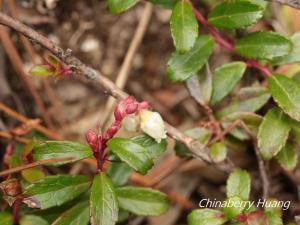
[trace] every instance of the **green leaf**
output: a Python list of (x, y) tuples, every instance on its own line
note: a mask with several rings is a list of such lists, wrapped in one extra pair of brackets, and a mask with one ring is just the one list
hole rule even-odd
[(118, 218), (118, 213), (119, 209), (117, 197), (113, 186), (110, 180), (104, 172), (99, 173), (94, 178), (93, 184), (91, 189), (90, 202), (90, 207), (91, 225), (113, 225), (117, 222)]
[(281, 166), (287, 170), (292, 170), (297, 166), (298, 158), (296, 147), (294, 144), (287, 142), (286, 144), (280, 151), (276, 156), (277, 161), (281, 164)]
[(213, 75), (213, 87), (212, 96), (210, 102), (213, 105), (222, 100), (225, 96), (231, 92), (236, 85), (237, 83), (242, 77), (245, 71), (246, 67), (245, 63), (241, 62), (232, 62), (234, 63), (225, 64), (221, 66), (216, 69)]
[(287, 38), (276, 33), (272, 32), (253, 32), (243, 37), (237, 41), (235, 47), (235, 51), (239, 54), (246, 57), (260, 59), (268, 59), (270, 60), (276, 57), (280, 57), (286, 55), (290, 53), (292, 49), (292, 42)]
[(209, 23), (214, 26), (220, 28), (234, 29), (243, 27), (248, 26), (254, 23), (263, 16), (263, 9), (258, 5), (250, 3), (252, 2), (242, 1), (226, 1), (220, 4), (213, 9), (209, 15), (208, 20)]
[[(225, 129), (231, 125), (234, 122), (238, 120), (242, 121), (246, 127), (250, 130), (253, 135), (255, 136), (257, 135), (259, 126), (263, 118), (259, 115), (251, 112), (235, 112), (233, 113), (228, 115), (222, 118), (222, 122), (221, 120), (222, 125)], [(240, 140), (246, 140), (251, 139), (251, 136), (245, 130), (243, 126), (239, 125), (238, 127), (233, 128), (229, 133)]]
[(194, 75), (187, 79), (186, 84), (189, 91), (192, 96), (196, 101), (202, 105), (207, 105), (211, 97), (212, 91), (212, 75), (208, 65), (206, 65), (201, 71), (198, 75)]
[(298, 121), (300, 121), (300, 84), (295, 81), (294, 80), (283, 75), (272, 75), (268, 80), (269, 90), (274, 100), (283, 110), (286, 113), (292, 118)]
[(270, 96), (266, 88), (260, 87), (245, 87), (247, 88), (242, 88), (237, 95), (228, 105), (216, 113), (216, 117), (221, 118), (235, 112), (254, 112), (258, 110), (269, 100)]
[(77, 161), (86, 158), (91, 157), (93, 154), (91, 149), (89, 146), (74, 142), (66, 141), (47, 141), (43, 143), (34, 147), (33, 152), (33, 157), (35, 161), (55, 158), (59, 158), (72, 157), (73, 159), (68, 160), (61, 162), (54, 163), (48, 164), (50, 165), (57, 166)]
[(183, 81), (191, 76), (196, 74), (202, 67), (205, 63), (212, 52), (213, 48), (213, 40), (210, 36), (206, 35), (200, 35), (191, 50), (183, 54), (177, 53), (178, 52), (173, 53), (171, 57), (168, 62), (167, 72), (167, 76), (169, 80), (174, 81)]
[(230, 220), (234, 218), (241, 213), (242, 213), (246, 205), (241, 198), (237, 196), (232, 196), (234, 197), (230, 197), (224, 202), (225, 206), (222, 210), (228, 219)]
[(156, 5), (167, 8), (173, 8), (178, 1), (179, 0), (149, 0), (150, 2)]
[(157, 216), (167, 212), (170, 206), (168, 199), (166, 195), (158, 191), (148, 188), (133, 187), (127, 186), (129, 187), (125, 187), (117, 188), (116, 191), (118, 197), (119, 203), (121, 208), (129, 211), (137, 215), (150, 216)]
[[(212, 136), (212, 132), (208, 129), (201, 127), (195, 127), (197, 128), (190, 129), (184, 132), (185, 134), (186, 135), (195, 139), (199, 141), (201, 144), (206, 145), (211, 137)], [(182, 143), (178, 141), (176, 141), (175, 149), (176, 155), (180, 156), (181, 157), (191, 157), (192, 155), (191, 153), (186, 146)]]
[(258, 146), (260, 151), (263, 158), (268, 160), (275, 156), (282, 149), (285, 144), (288, 137), (289, 132), (291, 128), (289, 119), (282, 111), (277, 108), (274, 108), (269, 110), (267, 114), (265, 115), (261, 124), (259, 128), (258, 137), (257, 135), (258, 141)]
[(109, 8), (112, 13), (119, 13), (125, 11), (136, 4), (140, 0), (107, 0), (107, 3)]
[(146, 134), (142, 134), (135, 137), (131, 138), (131, 140), (145, 148), (152, 158), (155, 158), (159, 156), (166, 151), (167, 147), (167, 143), (166, 139), (162, 139), (160, 143), (159, 143), (154, 139), (148, 135)]
[(110, 163), (107, 173), (110, 177), (114, 186), (121, 186), (127, 183), (128, 178), (133, 171), (133, 169), (127, 165), (128, 164), (121, 162), (123, 163)]
[(87, 190), (90, 185), (90, 181), (88, 177), (84, 176), (55, 175), (57, 176), (49, 176), (41, 179), (30, 185), (25, 188), (24, 196), (25, 194), (26, 198), (22, 201), (30, 207), (35, 208), (39, 208), (44, 209), (49, 208), (53, 206), (58, 206), (69, 201), (73, 199), (82, 193)]
[(175, 46), (177, 51), (182, 53), (190, 50), (193, 46), (198, 36), (198, 23), (195, 17), (191, 6), (189, 2), (185, 0), (180, 0), (175, 6), (172, 11), (170, 22), (171, 31)]
[(300, 62), (300, 32), (296, 32), (291, 38), (291, 40), (293, 44), (293, 48), (291, 52), (287, 55), (286, 56), (275, 59), (273, 62), (274, 65), (280, 65), (287, 64), (291, 63)]
[(236, 196), (240, 197), (241, 199), (246, 201), (249, 199), (251, 184), (251, 180), (249, 175), (246, 171), (238, 169), (231, 173), (227, 181), (226, 189), (226, 193), (228, 198)]
[(7, 212), (0, 212), (0, 217), (1, 225), (13, 225), (14, 223), (12, 214), (11, 214)]
[(226, 158), (227, 154), (227, 150), (226, 146), (222, 143), (218, 142), (219, 143), (215, 143), (210, 146), (210, 156), (214, 162), (218, 163), (224, 161)]
[(19, 220), (20, 225), (49, 225), (49, 224), (46, 220), (39, 216), (33, 215), (25, 215), (21, 217), (20, 222)]
[[(84, 202), (77, 203), (76, 205), (70, 208), (61, 214), (52, 224), (53, 225), (88, 225), (90, 217), (89, 216), (89, 203), (88, 201), (84, 201)], [(39, 224), (34, 224), (37, 225)]]
[(35, 65), (37, 66), (33, 66), (29, 72), (31, 75), (36, 76), (48, 76), (53, 75), (53, 72), (49, 69), (47, 65)]
[(142, 174), (146, 174), (148, 170), (152, 167), (153, 163), (153, 161), (151, 157), (146, 148), (129, 139), (116, 137), (109, 140), (107, 144), (108, 144), (109, 149), (115, 154), (123, 161), (127, 163), (128, 165)]
[(224, 215), (223, 213), (218, 210), (208, 209), (197, 209), (195, 210), (194, 210), (189, 214), (187, 219), (188, 221), (188, 225), (220, 225), (224, 224), (227, 220)]
[(267, 199), (267, 201), (264, 208), (264, 212), (265, 214), (268, 219), (270, 225), (283, 225), (283, 222), (281, 218), (282, 217), (281, 208), (276, 206), (280, 205), (279, 204), (278, 200), (274, 199)]

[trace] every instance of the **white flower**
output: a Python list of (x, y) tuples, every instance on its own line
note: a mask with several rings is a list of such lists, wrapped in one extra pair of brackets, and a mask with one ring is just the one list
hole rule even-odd
[(166, 132), (164, 126), (164, 122), (161, 117), (159, 113), (150, 111), (148, 110), (141, 110), (140, 113), (140, 126), (141, 130), (153, 138), (159, 143), (160, 143), (161, 139), (167, 138), (166, 137)]
[(129, 115), (127, 116), (123, 119), (122, 124), (125, 130), (131, 132), (137, 132), (139, 129), (139, 116), (133, 115)]

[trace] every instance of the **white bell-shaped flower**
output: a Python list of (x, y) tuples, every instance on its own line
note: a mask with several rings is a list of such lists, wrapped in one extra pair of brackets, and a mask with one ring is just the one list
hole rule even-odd
[(160, 140), (166, 138), (166, 132), (164, 126), (164, 122), (162, 118), (159, 113), (150, 111), (148, 110), (141, 110), (140, 113), (140, 126), (141, 130), (153, 138), (159, 143), (162, 141)]
[(131, 132), (137, 132), (139, 129), (139, 125), (140, 121), (139, 116), (135, 115), (129, 115), (127, 116), (123, 119), (122, 124), (125, 130)]

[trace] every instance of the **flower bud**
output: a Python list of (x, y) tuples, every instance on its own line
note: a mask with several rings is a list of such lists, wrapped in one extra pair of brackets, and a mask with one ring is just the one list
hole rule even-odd
[(120, 101), (116, 106), (114, 114), (116, 120), (121, 121), (126, 115), (134, 113), (137, 109), (138, 108), (138, 104), (133, 96), (128, 96), (128, 97)]
[(86, 134), (86, 139), (88, 143), (92, 148), (96, 148), (98, 144), (98, 139), (99, 139), (97, 134), (93, 131), (92, 130), (88, 130)]
[(139, 116), (133, 115), (128, 115), (130, 116), (126, 116), (122, 122), (122, 124), (125, 130), (131, 132), (137, 132), (139, 128)]
[(166, 132), (164, 128), (164, 122), (161, 117), (159, 113), (150, 111), (148, 110), (141, 110), (140, 113), (140, 117), (141, 121), (140, 124), (141, 130), (153, 138), (154, 138), (159, 144), (161, 140), (162, 139), (166, 138)]

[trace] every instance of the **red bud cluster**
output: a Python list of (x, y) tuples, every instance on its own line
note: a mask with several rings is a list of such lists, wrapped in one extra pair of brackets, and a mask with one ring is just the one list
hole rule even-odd
[(128, 96), (128, 97), (122, 100), (116, 105), (114, 113), (115, 120), (112, 124), (103, 135), (98, 134), (92, 130), (88, 130), (86, 134), (86, 139), (88, 144), (89, 144), (93, 151), (94, 155), (97, 160), (98, 164), (98, 169), (101, 170), (103, 169), (103, 164), (107, 158), (107, 154), (105, 152), (107, 146), (106, 144), (108, 140), (109, 140), (117, 133), (121, 126), (122, 120), (128, 115), (137, 113), (140, 110), (149, 108), (149, 103), (144, 101), (144, 102), (139, 103), (133, 96)]

